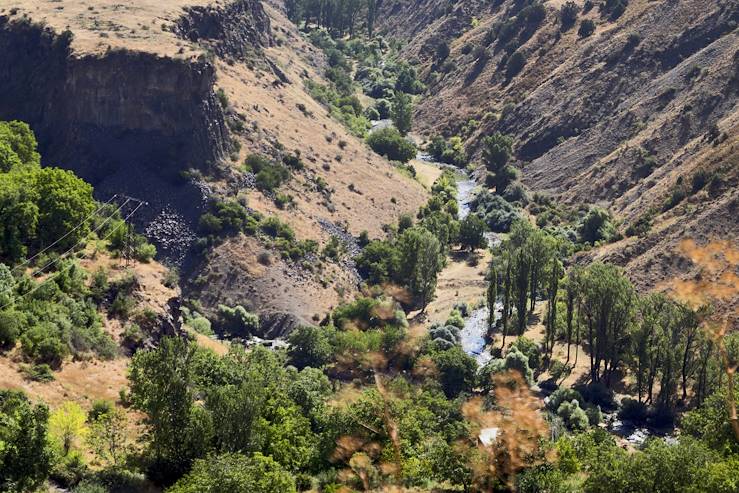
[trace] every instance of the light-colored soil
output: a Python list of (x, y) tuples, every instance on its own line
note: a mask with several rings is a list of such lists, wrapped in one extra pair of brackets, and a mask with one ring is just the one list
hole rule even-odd
[[(322, 55), (308, 42), (274, 9), (265, 5), (281, 47), (266, 48), (265, 53), (289, 78), (291, 84), (273, 85), (273, 79), (243, 65), (219, 63), (217, 86), (225, 91), (234, 110), (246, 118), (249, 129), (242, 139), (242, 149), (237, 166), (251, 152), (266, 152), (277, 141), (288, 151), (299, 151), (306, 166), (306, 171), (293, 174), (293, 179), (280, 190), (294, 196), (296, 205), (294, 209), (281, 211), (258, 192), (249, 192), (250, 206), (263, 212), (274, 214), (293, 226), (299, 237), (326, 240), (327, 236), (317, 224), (318, 219), (325, 219), (338, 224), (345, 224), (353, 235), (365, 230), (374, 236), (380, 236), (382, 225), (393, 222), (403, 213), (414, 213), (428, 196), (418, 182), (399, 172), (385, 159), (377, 155), (362, 141), (352, 135), (328, 114), (327, 110), (305, 92), (306, 80), (321, 82)], [(335, 211), (330, 211), (315, 184), (318, 178), (324, 179), (331, 191), (331, 204)], [(305, 113), (297, 108), (305, 106)]]
[[(221, 0), (212, 1), (206, 0), (139, 0), (131, 1), (109, 0), (9, 0), (0, 6), (0, 13), (7, 13), (16, 8), (18, 13), (12, 17), (21, 18), (25, 13), (37, 22), (42, 22), (60, 32), (69, 29), (74, 33), (72, 48), (77, 54), (102, 54), (110, 48), (123, 48), (131, 50), (151, 52), (170, 57), (195, 57), (201, 53), (201, 49), (176, 37), (170, 30), (171, 26), (183, 13), (183, 7), (195, 5), (222, 4)], [(178, 53), (182, 47), (184, 53)]]
[(425, 188), (430, 189), (433, 184), (436, 180), (444, 171), (439, 166), (435, 166), (422, 160), (413, 159), (410, 163), (414, 168), (416, 172), (416, 178)]
[[(427, 319), (422, 325), (426, 327), (437, 322), (443, 323), (447, 318), (456, 303), (466, 303), (474, 305), (484, 299), (487, 284), (485, 278), (491, 256), (488, 250), (479, 250), (472, 254), (455, 250), (449, 258), (447, 265), (439, 275), (435, 298), (426, 309)], [(472, 263), (470, 259), (476, 259)]]
[(54, 372), (55, 380), (47, 383), (33, 382), (25, 379), (20, 371), (20, 362), (4, 355), (0, 360), (0, 388), (23, 389), (33, 400), (42, 400), (52, 407), (56, 407), (63, 402), (72, 400), (77, 402), (84, 407), (88, 407), (95, 399), (103, 399), (114, 401), (118, 399), (120, 389), (127, 388), (127, 379), (126, 374), (129, 358), (120, 357), (112, 361), (66, 362), (60, 372)]

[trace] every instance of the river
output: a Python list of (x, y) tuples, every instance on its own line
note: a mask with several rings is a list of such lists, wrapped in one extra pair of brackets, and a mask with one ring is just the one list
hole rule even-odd
[[(488, 309), (485, 305), (473, 310), (465, 320), (465, 325), (460, 332), (461, 338), (461, 345), (464, 351), (475, 359), (479, 366), (483, 366), (493, 358), (485, 339), (487, 331)], [(471, 204), (478, 184), (467, 172), (452, 165), (435, 161), (428, 153), (418, 152), (417, 159), (441, 168), (453, 170), (456, 176), (457, 200), (459, 205), (458, 218), (463, 219), (471, 213)], [(485, 234), (489, 248), (494, 248), (500, 244), (501, 239), (498, 234), (489, 232)], [(496, 303), (496, 317), (501, 315), (502, 303)]]

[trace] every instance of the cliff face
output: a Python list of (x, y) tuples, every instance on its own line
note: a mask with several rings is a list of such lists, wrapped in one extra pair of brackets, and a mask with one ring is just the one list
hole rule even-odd
[(169, 260), (181, 261), (186, 251), (188, 240), (193, 238), (192, 228), (203, 206), (204, 198), (202, 189), (182, 179), (181, 173), (189, 169), (210, 170), (229, 149), (230, 143), (222, 109), (214, 93), (215, 69), (204, 57), (193, 59), (176, 59), (146, 52), (113, 49), (101, 54), (76, 54), (71, 45), (73, 37), (70, 32), (56, 33), (41, 25), (0, 17), (0, 119), (19, 119), (28, 122), (36, 132), (46, 164), (67, 166), (95, 186), (99, 198), (106, 199), (115, 193), (126, 193), (150, 203), (137, 214), (136, 219), (149, 226), (148, 231)]
[(263, 46), (269, 46), (272, 42), (270, 20), (259, 1), (239, 0), (223, 6), (191, 6), (185, 8), (185, 13), (176, 21), (176, 31), (178, 35), (193, 42), (197, 42), (211, 46), (214, 52), (221, 57), (231, 57), (242, 60), (247, 55), (257, 53)]
[(213, 93), (214, 69), (208, 62), (175, 60), (148, 53), (112, 50), (103, 56), (76, 56), (69, 47), (71, 37), (65, 33), (58, 35), (40, 26), (24, 22), (13, 22), (0, 18), (0, 117), (24, 119), (37, 131), (43, 153), (50, 162), (64, 163), (94, 183), (124, 167), (142, 166), (159, 175), (171, 175), (188, 168), (203, 168), (219, 159), (227, 148), (227, 133), (222, 112)]

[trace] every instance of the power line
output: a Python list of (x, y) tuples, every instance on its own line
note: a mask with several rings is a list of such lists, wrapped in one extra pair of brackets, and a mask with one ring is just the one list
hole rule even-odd
[[(82, 238), (71, 247), (60, 255), (36, 271), (31, 274), (31, 277), (35, 277), (42, 272), (48, 267), (52, 265), (62, 259), (68, 254), (78, 247), (81, 244), (86, 241), (86, 238)], [(96, 233), (122, 209), (130, 200), (126, 199), (117, 209), (93, 230), (90, 232)]]
[(61, 237), (43, 249), (19, 264), (13, 267), (12, 271), (30, 263), (31, 261), (44, 253), (56, 245), (78, 229), (89, 220), (101, 211), (119, 195), (115, 193), (111, 198), (86, 217), (78, 224)]
[[(61, 255), (31, 274), (31, 277), (35, 277), (49, 267), (63, 258), (80, 244), (85, 239), (83, 238)], [(110, 214), (93, 232), (96, 232), (100, 229), (126, 205), (129, 200), (127, 199), (121, 206)], [(48, 250), (52, 246), (60, 241), (82, 225), (87, 219), (85, 220), (67, 233), (44, 250)], [(40, 255), (43, 251), (41, 251), (24, 262), (17, 265), (11, 269), (11, 273), (23, 265), (28, 263), (32, 259)], [(117, 195), (116, 194), (97, 210), (102, 210), (104, 206), (112, 201)], [(8, 305), (6, 305), (0, 308), (1, 309)]]
[[(69, 266), (64, 266), (63, 268), (39, 283), (27, 292), (21, 295), (16, 299), (14, 299), (0, 307), (0, 312), (17, 301), (35, 292), (48, 282), (54, 279), (62, 273)], [(124, 219), (101, 240), (105, 241), (116, 231), (141, 207), (147, 203), (139, 200), (139, 203)], [(123, 206), (130, 200), (127, 199)], [(111, 215), (108, 219), (109, 219), (113, 216)]]

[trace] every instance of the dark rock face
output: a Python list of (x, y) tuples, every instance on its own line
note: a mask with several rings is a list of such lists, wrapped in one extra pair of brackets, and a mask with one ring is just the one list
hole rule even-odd
[(21, 22), (10, 22), (0, 16), (0, 119), (18, 118), (29, 122), (37, 133), (42, 150), (48, 161), (69, 166), (94, 184), (122, 167), (142, 166), (159, 175), (172, 175), (190, 167), (201, 169), (221, 158), (227, 147), (227, 132), (222, 112), (213, 93), (214, 68), (206, 62), (186, 62), (145, 53), (116, 50), (101, 56), (74, 56), (69, 47), (70, 36), (56, 34), (37, 25)]
[(238, 0), (224, 6), (193, 6), (185, 9), (186, 14), (179, 18), (176, 25), (176, 31), (179, 36), (194, 42), (208, 43), (213, 49), (216, 54), (222, 57), (233, 57), (241, 60), (250, 54), (258, 52), (260, 48), (271, 44), (271, 35), (270, 22), (260, 2), (249, 0)]
[(260, 314), (260, 328), (258, 334), (251, 334), (266, 339), (286, 338), (294, 329), (300, 325), (305, 325), (306, 323), (290, 313), (267, 313), (265, 314)]
[(162, 339), (166, 337), (187, 337), (187, 332), (182, 328), (181, 305), (181, 300), (175, 297), (168, 300), (166, 307), (166, 311), (151, 319), (138, 321), (141, 329), (142, 329), (144, 336), (143, 340), (135, 343), (128, 341), (125, 345), (126, 349), (132, 354), (139, 350), (153, 349), (157, 347)]

